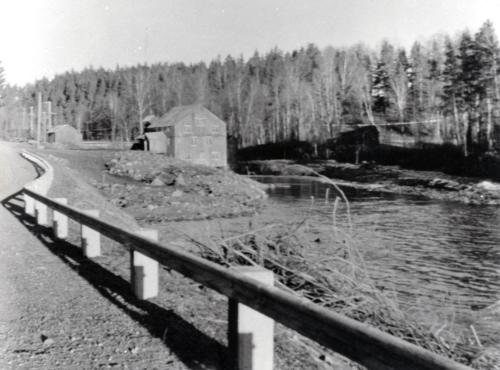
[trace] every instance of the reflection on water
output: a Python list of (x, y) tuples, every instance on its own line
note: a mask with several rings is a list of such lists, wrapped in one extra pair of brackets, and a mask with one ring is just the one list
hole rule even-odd
[[(490, 206), (478, 206), (424, 199), (420, 197), (380, 194), (352, 188), (342, 188), (349, 198), (355, 238), (362, 247), (371, 273), (380, 286), (394, 287), (408, 306), (414, 304), (415, 300), (423, 300), (432, 306), (439, 307), (445, 298), (447, 304), (463, 310), (482, 308), (500, 299), (500, 207)], [(276, 184), (275, 188), (269, 189), (270, 201), (285, 208), (292, 214), (311, 212), (315, 222), (322, 223), (327, 227), (331, 219), (333, 188), (330, 192), (330, 203), (325, 205), (325, 192), (328, 185), (303, 179), (294, 179), (263, 177), (258, 181)]]

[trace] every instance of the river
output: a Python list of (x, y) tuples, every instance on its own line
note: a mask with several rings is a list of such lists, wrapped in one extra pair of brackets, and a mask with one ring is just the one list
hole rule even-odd
[[(368, 268), (377, 285), (396, 290), (401, 305), (409, 309), (416, 305), (420, 311), (425, 310), (432, 314), (455, 315), (457, 320), (465, 319), (470, 313), (500, 300), (500, 206), (476, 206), (453, 202), (431, 200), (420, 197), (371, 192), (347, 187), (342, 187), (349, 200), (353, 237), (362, 250)], [(332, 199), (335, 194), (334, 189), (330, 189), (329, 202), (325, 203), (325, 192), (328, 185), (307, 179), (276, 177), (258, 177), (261, 182), (276, 185), (268, 190), (269, 202), (291, 216), (302, 215), (327, 228), (332, 226)], [(345, 212), (338, 211), (338, 222), (347, 228)], [(320, 256), (329, 247), (324, 246), (324, 250), (317, 250)]]

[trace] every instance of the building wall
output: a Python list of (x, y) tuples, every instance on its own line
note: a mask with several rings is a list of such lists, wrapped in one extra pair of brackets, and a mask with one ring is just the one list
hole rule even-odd
[(68, 126), (65, 127), (59, 127), (54, 128), (54, 135), (55, 137), (54, 142), (57, 143), (80, 143), (82, 140), (82, 136), (75, 128)]
[(225, 136), (192, 136), (183, 136), (175, 137), (175, 156), (176, 158), (192, 162), (192, 163), (216, 167), (227, 167), (227, 145)]
[(217, 167), (227, 167), (227, 150), (226, 127), (224, 122), (207, 115), (195, 115), (194, 120), (192, 116), (186, 117), (174, 126), (169, 127), (166, 131), (167, 136), (174, 136), (174, 148), (173, 152), (175, 157), (184, 160), (191, 161), (192, 163)]
[(146, 136), (148, 140), (149, 144), (149, 151), (153, 153), (162, 154), (166, 154), (167, 150), (168, 140), (166, 136), (163, 132), (152, 132), (150, 133), (146, 133)]
[(166, 154), (179, 159), (189, 161), (196, 164), (218, 167), (227, 167), (227, 151), (226, 124), (208, 111), (202, 111), (195, 114), (188, 114), (175, 124), (155, 129), (164, 133), (167, 138), (167, 147)]

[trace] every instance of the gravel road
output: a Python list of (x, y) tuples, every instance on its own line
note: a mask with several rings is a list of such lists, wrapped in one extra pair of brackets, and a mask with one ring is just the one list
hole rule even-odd
[[(36, 177), (35, 169), (18, 154), (20, 150), (19, 145), (0, 142), (0, 218), (0, 369), (95, 369), (99, 368), (142, 369), (177, 369), (194, 368), (184, 364), (175, 353), (168, 349), (161, 338), (155, 338), (128, 310), (125, 303), (121, 304), (107, 297), (104, 290), (92, 285), (72, 268), (71, 263), (77, 264), (77, 257), (62, 259), (55, 250), (59, 248), (70, 248), (67, 243), (60, 243), (51, 239), (47, 229), (36, 226), (31, 218), (27, 218), (22, 214), (23, 201), (18, 192), (25, 183)], [(117, 296), (113, 291), (109, 295)]]

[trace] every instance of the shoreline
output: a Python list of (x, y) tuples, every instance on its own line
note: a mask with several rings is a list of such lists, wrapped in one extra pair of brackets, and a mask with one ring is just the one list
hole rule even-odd
[(308, 179), (328, 184), (327, 180), (308, 174), (308, 168), (328, 178), (337, 185), (377, 192), (408, 195), (413, 196), (422, 196), (430, 199), (461, 202), (466, 204), (500, 206), (500, 184), (492, 183), (487, 181), (477, 182), (478, 179), (461, 177), (457, 177), (434, 171), (421, 171), (407, 170), (394, 166), (386, 166), (362, 164), (358, 165), (328, 161), (312, 162), (308, 164), (299, 163), (289, 160), (265, 160), (257, 161), (243, 162), (239, 164), (239, 168), (246, 168), (250, 174), (246, 176), (257, 179), (267, 176)]

